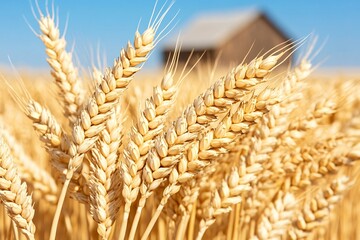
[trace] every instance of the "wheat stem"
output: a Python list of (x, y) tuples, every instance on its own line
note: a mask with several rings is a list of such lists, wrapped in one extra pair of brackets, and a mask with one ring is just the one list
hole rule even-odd
[(231, 240), (233, 229), (234, 223), (234, 211), (233, 211), (236, 206), (236, 205), (232, 207), (233, 209), (230, 213), (230, 215), (228, 219), (228, 224), (226, 232), (227, 240)]
[(68, 171), (66, 175), (66, 179), (63, 186), (58, 199), (58, 202), (51, 227), (49, 240), (55, 240), (56, 238), (56, 234), (61, 212), (64, 202), (71, 179), (73, 175), (73, 171)]
[(191, 216), (187, 214), (183, 216), (182, 216), (181, 220), (178, 226), (178, 228), (176, 234), (175, 240), (180, 240), (184, 239), (186, 232), (186, 228), (187, 228), (190, 217)]
[(241, 207), (241, 203), (238, 203), (236, 206), (235, 210), (234, 227), (232, 235), (232, 239), (239, 239), (239, 233), (241, 228), (240, 225), (240, 215)]
[(141, 240), (147, 240), (152, 230), (155, 225), (157, 220), (161, 213), (164, 207), (164, 204), (160, 204), (157, 208), (146, 228), (144, 233), (143, 234), (141, 238)]
[(194, 237), (194, 230), (195, 228), (196, 214), (197, 200), (195, 200), (194, 204), (192, 206), (191, 216), (189, 224), (188, 237), (188, 239), (193, 239)]
[[(137, 208), (134, 218), (132, 222), (132, 225), (129, 236), (129, 240), (130, 240), (134, 239), (138, 225), (140, 220), (142, 209), (142, 208), (137, 207)], [(141, 201), (140, 199), (139, 203)]]
[(11, 221), (11, 226), (14, 236), (15, 240), (19, 240), (20, 238), (19, 239), (19, 235), (16, 225), (17, 224), (13, 221)]
[(206, 221), (204, 224), (200, 229), (196, 237), (196, 240), (201, 240), (203, 237), (206, 231), (211, 224), (210, 223), (206, 223)]
[(122, 221), (119, 237), (119, 240), (121, 240), (125, 238), (126, 230), (127, 226), (130, 213), (130, 208), (131, 204), (129, 203), (125, 203), (124, 211)]

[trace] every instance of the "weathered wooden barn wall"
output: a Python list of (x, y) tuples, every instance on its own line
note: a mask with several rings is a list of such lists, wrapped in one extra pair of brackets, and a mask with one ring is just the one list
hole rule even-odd
[[(238, 13), (244, 15), (242, 23), (239, 19), (233, 12), (234, 22), (231, 22), (231, 16), (223, 14), (224, 17), (229, 19), (229, 23), (232, 25), (231, 32), (227, 31), (225, 36), (216, 37), (214, 41), (207, 41), (203, 46), (197, 41), (208, 34), (218, 34), (216, 25), (213, 29), (204, 23), (204, 13), (201, 20), (203, 25), (205, 25), (204, 29), (199, 28), (194, 31), (194, 24), (198, 24), (199, 19), (195, 19), (192, 25), (191, 21), (184, 30), (183, 42), (185, 43), (183, 47), (179, 58), (180, 64), (186, 63), (192, 51), (193, 53), (192, 62), (196, 61), (199, 56), (203, 55), (202, 62), (214, 63), (218, 57), (218, 66), (222, 66), (227, 67), (236, 65), (243, 61), (245, 57), (247, 62), (257, 56), (266, 52), (276, 46), (286, 41), (290, 43), (289, 38), (279, 26), (278, 26), (263, 12), (253, 10), (249, 11), (243, 10)], [(166, 44), (163, 50), (163, 61), (166, 62), (170, 54), (173, 54), (176, 43), (173, 38)], [(207, 16), (210, 22), (215, 22), (214, 15), (210, 14)], [(292, 58), (286, 60), (285, 65), (290, 62)], [(216, 17), (221, 19), (221, 14), (217, 14)], [(186, 33), (189, 28), (192, 35)], [(199, 39), (197, 39), (196, 33)]]
[[(219, 64), (237, 64), (243, 60), (247, 56), (246, 60), (251, 60), (260, 54), (265, 52), (282, 43), (288, 39), (276, 29), (266, 17), (261, 16), (247, 26), (243, 29), (235, 33), (235, 35), (227, 40), (227, 41), (219, 45), (219, 46), (216, 50), (214, 55), (221, 54), (219, 58)], [(285, 64), (292, 60), (289, 58)]]

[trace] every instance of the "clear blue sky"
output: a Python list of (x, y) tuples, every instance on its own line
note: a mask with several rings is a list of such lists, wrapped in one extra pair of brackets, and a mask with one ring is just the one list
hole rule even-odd
[[(320, 41), (327, 41), (320, 54), (319, 61), (326, 60), (321, 66), (326, 67), (360, 67), (360, 0), (341, 1), (325, 0), (277, 1), (264, 0), (260, 1), (242, 0), (177, 0), (168, 16), (173, 16), (179, 9), (180, 11), (176, 19), (178, 24), (171, 34), (175, 34), (190, 18), (200, 12), (206, 11), (238, 9), (252, 7), (257, 7), (266, 11), (274, 21), (295, 39), (303, 37), (312, 32), (319, 36)], [(92, 53), (99, 49), (109, 62), (116, 57), (119, 51), (126, 43), (129, 38), (131, 41), (140, 19), (142, 19), (142, 26), (146, 26), (155, 1), (149, 0), (132, 0), (128, 1), (112, 0), (102, 1), (80, 0), (55, 0), (55, 4), (58, 8), (60, 17), (60, 26), (63, 30), (67, 17), (69, 18), (67, 37), (69, 47), (75, 46), (75, 52), (84, 67), (88, 67), (91, 63), (90, 59), (95, 59)], [(9, 66), (8, 55), (16, 67), (43, 68), (47, 67), (44, 50), (40, 41), (31, 31), (25, 20), (26, 19), (34, 29), (38, 31), (38, 26), (31, 11), (31, 2), (34, 6), (34, 0), (15, 0), (0, 2), (0, 66)], [(155, 66), (160, 63), (159, 50), (151, 56), (149, 66)], [(43, 1), (39, 0), (40, 6), (44, 7)], [(159, 6), (164, 2), (159, 0)]]

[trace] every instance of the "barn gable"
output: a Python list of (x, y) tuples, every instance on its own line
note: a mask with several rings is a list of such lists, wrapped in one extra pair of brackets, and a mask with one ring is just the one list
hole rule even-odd
[[(220, 53), (220, 63), (227, 65), (230, 63), (241, 61), (245, 56), (250, 48), (253, 49), (248, 57), (255, 57), (261, 51), (265, 51), (280, 43), (289, 39), (283, 31), (264, 13), (256, 9), (245, 10), (226, 12), (204, 13), (199, 15), (189, 22), (181, 31), (179, 39), (181, 44), (181, 49), (180, 62), (186, 61), (192, 50), (195, 54), (199, 55), (205, 52), (205, 59), (213, 61)], [(174, 35), (167, 40), (164, 44), (163, 53), (163, 58), (165, 62), (168, 57), (174, 50), (178, 36)]]

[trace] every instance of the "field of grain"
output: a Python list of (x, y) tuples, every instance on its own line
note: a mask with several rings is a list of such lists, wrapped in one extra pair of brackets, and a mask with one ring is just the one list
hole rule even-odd
[[(178, 51), (169, 60), (163, 72), (151, 75), (141, 73), (142, 66), (161, 37), (163, 16), (168, 12), (164, 7), (143, 32), (136, 32), (133, 41), (123, 48), (114, 63), (104, 70), (95, 68), (89, 76), (81, 76), (53, 16), (39, 12), (39, 37), (44, 45), (52, 74), (5, 70), (1, 70), (0, 109), (0, 239), (9, 239), (198, 239), (360, 239), (360, 206), (357, 199), (360, 195), (359, 171), (360, 149), (360, 119), (359, 74), (318, 73), (311, 60), (316, 51), (311, 40), (302, 38), (293, 45), (282, 44), (254, 59), (239, 59), (239, 66), (219, 70), (195, 59), (187, 66), (177, 65)], [(281, 66), (282, 61), (292, 56), (295, 51), (302, 51), (302, 58), (291, 66)]]

